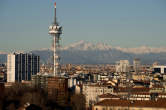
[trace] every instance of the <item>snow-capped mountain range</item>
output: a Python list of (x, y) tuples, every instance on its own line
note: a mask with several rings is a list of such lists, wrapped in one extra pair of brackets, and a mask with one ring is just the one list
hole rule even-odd
[[(61, 47), (61, 50), (76, 50), (85, 51), (89, 50), (87, 51), (94, 50), (104, 50), (102, 51), (110, 50), (114, 49), (117, 50), (127, 53), (140, 54), (155, 53), (161, 53), (166, 52), (166, 47), (158, 47), (160, 48), (154, 47), (143, 46), (132, 48), (125, 48), (121, 47), (117, 46), (119, 47), (114, 47), (108, 44), (104, 43), (96, 43), (96, 44), (88, 42), (82, 40), (71, 44), (67, 46)], [(51, 49), (45, 48), (41, 48), (43, 49), (39, 49), (36, 51), (42, 51), (49, 50)], [(7, 52), (1, 52), (0, 50), (0, 54), (7, 54)]]
[(62, 50), (80, 50), (84, 51), (91, 50), (110, 50), (115, 49), (123, 52), (137, 54), (153, 53), (157, 53), (166, 52), (166, 47), (162, 47), (156, 48), (144, 46), (134, 48), (130, 48), (114, 47), (113, 46), (103, 43), (99, 43), (95, 44), (88, 42), (86, 42), (82, 40), (81, 41), (71, 44), (62, 48)]
[(83, 51), (90, 50), (108, 50), (112, 49), (112, 46), (102, 43), (93, 44), (93, 43), (83, 41), (82, 39), (81, 41), (71, 44), (62, 48), (64, 50), (85, 50)]
[[(166, 64), (166, 47), (154, 48), (145, 46), (134, 48), (130, 48), (114, 47), (110, 45), (103, 43), (96, 43), (96, 44), (88, 42), (82, 41), (78, 41), (80, 42), (76, 42), (67, 46), (62, 47), (61, 50), (60, 55), (61, 53), (61, 63), (68, 64), (68, 63), (75, 64), (112, 64), (119, 60), (121, 60), (125, 59), (130, 61), (131, 62), (132, 62), (134, 58), (140, 58), (141, 62), (144, 64), (151, 64), (156, 61), (157, 61), (161, 64)], [(51, 49), (43, 48), (45, 49), (33, 50), (30, 52), (40, 56), (41, 62), (46, 63), (49, 61), (53, 53), (51, 50), (53, 49)], [(8, 53), (2, 52), (0, 52), (0, 62), (6, 62), (6, 54)]]

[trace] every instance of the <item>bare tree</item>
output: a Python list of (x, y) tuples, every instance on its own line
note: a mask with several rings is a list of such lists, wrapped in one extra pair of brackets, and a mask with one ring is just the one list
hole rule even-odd
[(10, 110), (16, 110), (14, 103), (12, 103), (5, 109)]
[(85, 110), (85, 96), (82, 94), (74, 94), (71, 98), (71, 103), (73, 110)]
[(28, 92), (24, 93), (20, 100), (21, 103), (24, 104), (28, 102), (28, 103), (33, 104), (40, 106), (43, 106), (45, 103), (44, 95), (43, 97), (40, 92), (36, 91), (32, 91), (34, 92)]

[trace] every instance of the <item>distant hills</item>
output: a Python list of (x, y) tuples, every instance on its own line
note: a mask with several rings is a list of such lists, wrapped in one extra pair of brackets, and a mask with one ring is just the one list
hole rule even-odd
[[(129, 48), (113, 47), (110, 45), (102, 43), (93, 44), (93, 43), (82, 41), (80, 41), (67, 46), (66, 46), (62, 48), (60, 53), (61, 57), (61, 63), (66, 64), (70, 63), (73, 64), (114, 64), (116, 61), (126, 59), (130, 61), (130, 63), (132, 62), (134, 58), (140, 58), (142, 64), (151, 64), (155, 62), (156, 61), (160, 63), (161, 64), (166, 64), (166, 47), (154, 48), (144, 46), (136, 48)], [(43, 63), (47, 63), (52, 61), (51, 57), (52, 55), (52, 51), (49, 49), (42, 49), (40, 50), (36, 50), (30, 51), (35, 54), (40, 55), (41, 61)], [(0, 62), (5, 62), (6, 60), (6, 54), (4, 53), (0, 54)]]

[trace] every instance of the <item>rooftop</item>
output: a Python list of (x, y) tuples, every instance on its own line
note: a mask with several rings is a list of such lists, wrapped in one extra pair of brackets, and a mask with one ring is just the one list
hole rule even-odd
[(98, 97), (100, 98), (121, 98), (119, 96), (108, 93), (107, 94), (103, 94)]
[(164, 103), (166, 103), (166, 99), (159, 99), (156, 101), (150, 101), (152, 100), (144, 101), (146, 100), (140, 101), (136, 101), (122, 100), (123, 99), (117, 100), (111, 99), (108, 99), (104, 100), (100, 102), (99, 101), (96, 105), (95, 103), (96, 107), (97, 105), (104, 106), (119, 106), (123, 107), (121, 106), (126, 107), (126, 106), (133, 107), (153, 107), (162, 108), (166, 108), (166, 104)]

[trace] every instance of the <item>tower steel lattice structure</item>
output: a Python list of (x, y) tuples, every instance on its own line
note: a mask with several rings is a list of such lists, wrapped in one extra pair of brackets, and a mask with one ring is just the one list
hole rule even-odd
[(50, 26), (49, 27), (49, 33), (53, 38), (53, 57), (54, 61), (53, 59), (54, 65), (53, 63), (54, 68), (53, 75), (55, 76), (60, 75), (60, 62), (59, 64), (60, 60), (60, 57), (58, 53), (60, 50), (60, 38), (61, 40), (60, 36), (62, 33), (62, 27), (58, 25), (60, 24), (57, 23), (56, 16), (56, 3), (55, 1), (54, 7), (55, 11), (54, 9), (54, 21), (52, 25)]

